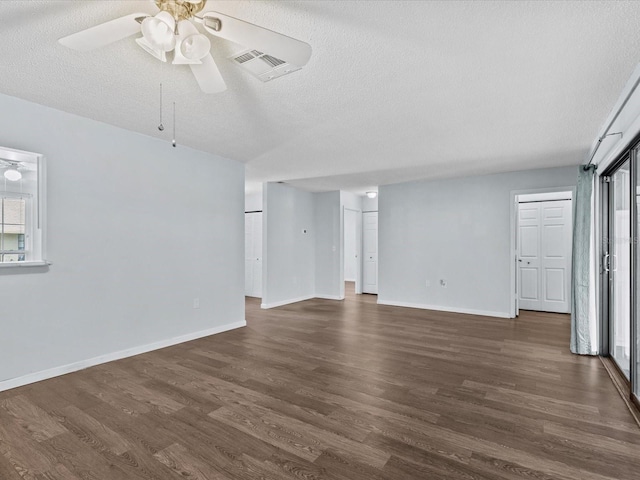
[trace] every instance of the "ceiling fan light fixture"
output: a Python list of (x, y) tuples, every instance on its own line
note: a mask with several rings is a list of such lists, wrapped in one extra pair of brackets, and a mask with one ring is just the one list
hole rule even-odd
[[(155, 4), (159, 11), (154, 17), (145, 12), (132, 13), (91, 27), (59, 39), (61, 45), (77, 51), (92, 51), (138, 34), (137, 44), (155, 58), (164, 62), (183, 63), (188, 65), (200, 89), (205, 93), (218, 93), (226, 90), (226, 84), (211, 54), (211, 44), (207, 34), (241, 45), (259, 45), (260, 49), (251, 54), (252, 64), (263, 63), (262, 69), (246, 69), (255, 77), (264, 82), (298, 70), (307, 63), (311, 55), (311, 46), (302, 41), (234, 17), (211, 11), (201, 14), (208, 0), (147, 0)], [(239, 64), (245, 62), (242, 55), (236, 55), (233, 60)], [(200, 32), (194, 23), (201, 23), (204, 31)]]
[(195, 35), (192, 35), (182, 40), (180, 48), (180, 53), (189, 60), (200, 60), (209, 53), (211, 46), (209, 39), (204, 34), (199, 34)]
[(4, 176), (7, 180), (15, 182), (15, 181), (19, 181), (22, 177), (22, 175), (20, 171), (13, 167), (12, 167), (4, 171)]
[(183, 20), (178, 23), (178, 35), (173, 64), (202, 64), (201, 59), (209, 54), (211, 46), (209, 39), (204, 35), (200, 34), (194, 25), (189, 20)]
[(148, 43), (156, 49), (166, 52), (174, 50), (176, 42), (174, 31), (175, 27), (175, 20), (171, 14), (165, 11), (162, 11), (153, 17), (148, 17), (143, 20), (141, 27), (142, 34)]
[(156, 48), (147, 41), (145, 37), (141, 37), (136, 39), (136, 43), (145, 51), (159, 60), (163, 62), (167, 62), (166, 52), (162, 50)]

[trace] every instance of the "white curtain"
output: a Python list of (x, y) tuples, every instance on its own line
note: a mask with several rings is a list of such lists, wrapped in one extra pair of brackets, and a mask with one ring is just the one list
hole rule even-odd
[(594, 196), (595, 166), (586, 167), (578, 166), (578, 178), (576, 194), (574, 201), (574, 216), (572, 267), (572, 275), (571, 352), (584, 355), (598, 355), (598, 339), (596, 297), (596, 267), (595, 230), (595, 200)]

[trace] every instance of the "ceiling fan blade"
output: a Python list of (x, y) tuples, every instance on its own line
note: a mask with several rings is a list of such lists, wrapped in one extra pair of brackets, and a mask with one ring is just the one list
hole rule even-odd
[(202, 64), (190, 64), (189, 66), (201, 89), (205, 93), (218, 93), (226, 90), (227, 87), (221, 74), (210, 53), (201, 59)]
[(69, 48), (80, 51), (87, 51), (99, 48), (115, 42), (137, 33), (141, 30), (140, 23), (135, 19), (148, 17), (149, 15), (145, 13), (136, 13), (118, 18), (59, 39), (59, 43)]
[(209, 11), (201, 15), (203, 26), (208, 33), (231, 41), (250, 48), (255, 48), (266, 54), (300, 67), (304, 66), (310, 58), (312, 50), (309, 44), (262, 27), (216, 12)]

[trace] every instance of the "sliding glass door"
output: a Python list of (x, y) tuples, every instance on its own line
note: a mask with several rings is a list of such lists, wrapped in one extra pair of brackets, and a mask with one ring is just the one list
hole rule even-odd
[(637, 278), (640, 273), (640, 255), (638, 251), (640, 247), (640, 168), (637, 167), (640, 160), (640, 147), (636, 147), (633, 158), (633, 165), (631, 171), (635, 179), (631, 186), (631, 218), (632, 240), (631, 244), (632, 256), (632, 272), (631, 276), (632, 290), (631, 300), (633, 305), (632, 324), (631, 332), (632, 338), (632, 353), (631, 357), (632, 367), (631, 372), (633, 377), (631, 383), (634, 401), (640, 409), (640, 279)]
[(638, 165), (640, 158), (640, 144), (636, 144), (617, 162), (602, 175), (603, 224), (603, 257), (602, 261), (603, 285), (603, 312), (607, 328), (603, 333), (608, 334), (608, 339), (603, 346), (608, 354), (612, 357), (619, 369), (629, 381), (629, 395), (640, 406), (640, 298), (640, 282), (637, 277), (640, 270), (640, 261), (638, 235), (640, 228), (639, 204), (640, 198), (640, 169)]
[(631, 279), (631, 254), (630, 189), (631, 184), (630, 169), (630, 159), (628, 159), (609, 175), (609, 207), (608, 250), (605, 255), (604, 262), (604, 269), (608, 272), (609, 288), (609, 312), (610, 340), (609, 351), (626, 378), (630, 380), (631, 360), (631, 303), (630, 299), (631, 289), (630, 283)]

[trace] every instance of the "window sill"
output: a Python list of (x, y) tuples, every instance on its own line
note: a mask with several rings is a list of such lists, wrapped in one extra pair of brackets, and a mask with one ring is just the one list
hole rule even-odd
[(0, 263), (0, 269), (5, 268), (19, 268), (36, 267), (40, 267), (47, 266), (51, 265), (51, 262), (45, 261), (27, 261), (23, 262), (14, 262)]

